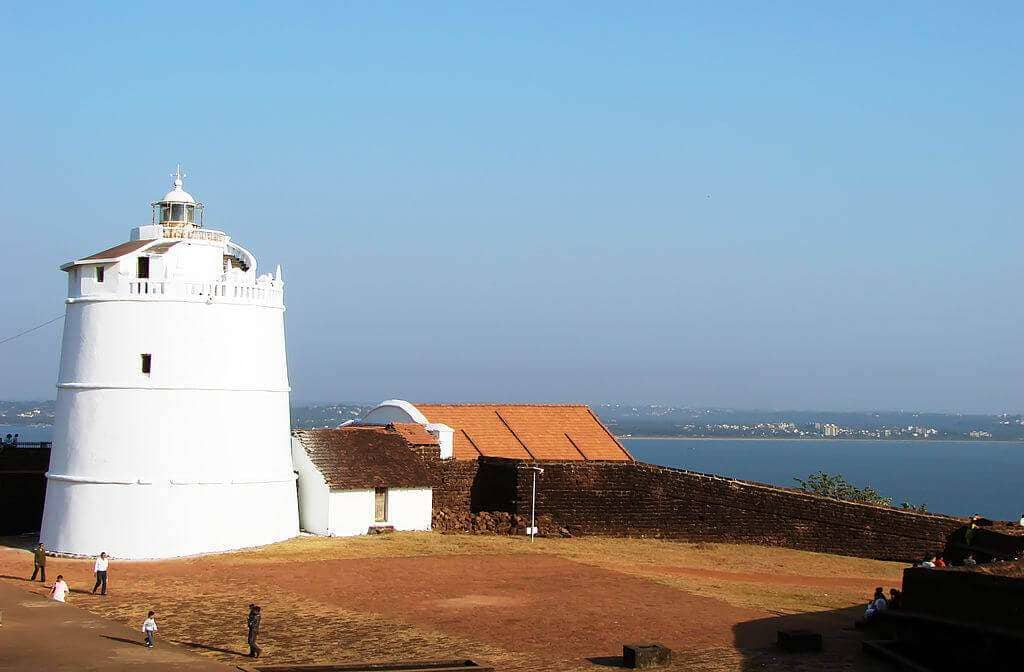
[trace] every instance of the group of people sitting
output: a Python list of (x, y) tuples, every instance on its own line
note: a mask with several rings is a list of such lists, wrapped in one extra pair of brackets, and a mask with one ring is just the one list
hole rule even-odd
[(19, 442), (19, 434), (15, 433), (13, 435), (9, 433), (0, 442), (0, 446), (5, 447), (17, 447)]
[(943, 568), (947, 567), (947, 564), (941, 555), (933, 555), (931, 556), (927, 556), (917, 563), (913, 563), (915, 567), (933, 568)]
[(889, 597), (887, 599), (882, 587), (876, 587), (874, 594), (867, 606), (865, 612), (865, 621), (870, 621), (876, 617), (879, 612), (892, 608), (897, 609), (901, 607), (902, 597), (901, 591), (895, 588), (891, 588)]

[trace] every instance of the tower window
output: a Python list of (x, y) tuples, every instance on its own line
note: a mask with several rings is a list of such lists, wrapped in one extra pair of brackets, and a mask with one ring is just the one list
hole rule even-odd
[(149, 257), (138, 257), (137, 262), (137, 277), (141, 279), (149, 279)]
[(152, 355), (147, 353), (148, 354), (141, 354), (141, 373), (148, 375), (151, 373), (151, 365)]
[(96, 282), (100, 283), (104, 282), (104, 276), (105, 266), (97, 266), (95, 269), (95, 276)]
[(387, 498), (388, 492), (387, 488), (375, 488), (375, 522), (382, 523), (387, 521)]

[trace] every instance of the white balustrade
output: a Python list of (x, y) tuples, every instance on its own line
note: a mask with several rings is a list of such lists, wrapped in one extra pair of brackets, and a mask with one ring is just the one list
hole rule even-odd
[(279, 306), (283, 305), (283, 290), (270, 284), (242, 284), (227, 282), (195, 282), (179, 280), (161, 280), (121, 278), (111, 289), (111, 282), (104, 287), (98, 286), (80, 295), (84, 298), (111, 296), (126, 296), (135, 299), (171, 299), (195, 301), (208, 301)]

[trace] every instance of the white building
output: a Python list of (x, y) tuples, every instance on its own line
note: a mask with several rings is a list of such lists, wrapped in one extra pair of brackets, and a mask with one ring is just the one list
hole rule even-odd
[(183, 190), (180, 170), (171, 191), (153, 205), (151, 224), (133, 229), (129, 241), (62, 266), (69, 277), (54, 430), (41, 539), (51, 551), (92, 556), (102, 551), (121, 558), (167, 558), (255, 546), (290, 538), (298, 533), (296, 486), (291, 464), (289, 398), (283, 322), (283, 285), (281, 273), (258, 275), (255, 257), (224, 233), (203, 227), (203, 206)]
[(392, 425), (372, 427), (344, 427), (336, 429), (297, 430), (292, 433), (292, 457), (298, 476), (300, 523), (303, 531), (330, 536), (353, 536), (373, 532), (377, 528), (387, 528), (397, 531), (430, 530), (432, 517), (432, 491), (426, 466), (416, 451), (432, 450), (436, 459), (437, 441), (418, 426), (397, 428)]

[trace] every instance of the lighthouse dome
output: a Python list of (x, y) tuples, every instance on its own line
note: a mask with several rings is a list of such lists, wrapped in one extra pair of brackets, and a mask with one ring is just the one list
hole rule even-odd
[(179, 164), (173, 176), (173, 189), (164, 195), (162, 199), (151, 204), (153, 208), (153, 218), (152, 223), (167, 226), (193, 225), (201, 227), (203, 223), (203, 205), (195, 200), (192, 195), (182, 189), (184, 175)]
[(187, 192), (182, 189), (183, 183), (182, 179), (184, 176), (181, 172), (180, 165), (174, 175), (173, 189), (165, 194), (161, 201), (162, 202), (187, 203), (195, 203), (195, 199)]

